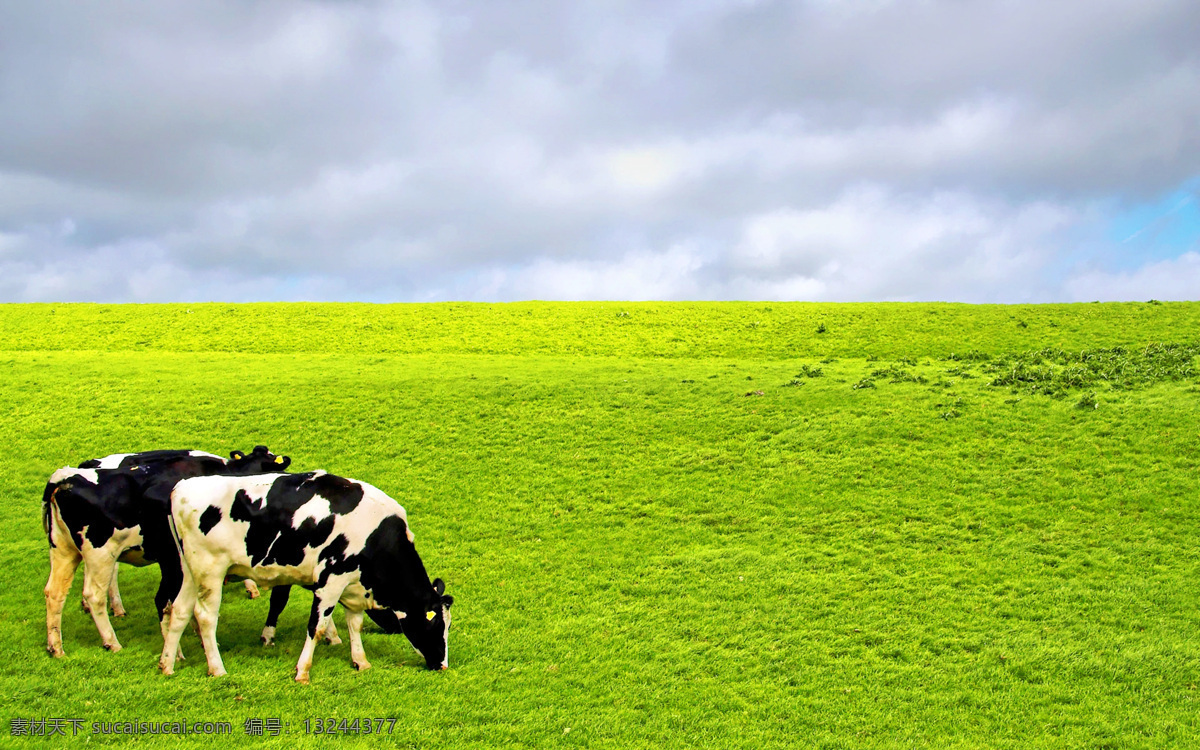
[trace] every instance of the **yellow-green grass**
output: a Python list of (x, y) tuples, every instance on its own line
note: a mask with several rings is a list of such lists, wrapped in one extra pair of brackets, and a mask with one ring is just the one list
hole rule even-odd
[[(78, 745), (128, 742), (90, 732), (98, 721), (231, 721), (234, 746), (260, 741), (243, 733), (246, 718), (281, 718), (292, 730), (269, 747), (318, 746), (331, 738), (304, 735), (305, 718), (396, 717), (392, 738), (341, 736), (347, 746), (818, 747), (1190, 747), (1200, 741), (1200, 502), (1197, 466), (1200, 432), (1196, 360), (1136, 370), (1149, 343), (1195, 343), (1200, 303), (1049, 306), (531, 303), (515, 305), (0, 306), (0, 398), (5, 472), (0, 473), (0, 692), (5, 718), (84, 718)], [(187, 446), (226, 452), (260, 443), (293, 457), (295, 470), (319, 468), (372, 482), (405, 505), (427, 567), (456, 596), (448, 672), (430, 674), (406, 641), (371, 630), (364, 641), (374, 669), (356, 674), (344, 646), (320, 647), (309, 687), (292, 684), (310, 597), (296, 589), (272, 650), (257, 641), (267, 605), (227, 588), (219, 633), (229, 677), (208, 679), (194, 634), (183, 640), (189, 660), (169, 679), (155, 670), (161, 640), (153, 613), (154, 569), (121, 568), (127, 618), (115, 622), (124, 651), (105, 653), (74, 587), (64, 619), (65, 660), (46, 656), (42, 590), (48, 569), (39, 505), (43, 482), (56, 467), (116, 451)], [(1075, 353), (1119, 346), (1141, 378), (1114, 387), (1104, 379), (1002, 382), (1009, 366), (1044, 367), (1056, 378), (1072, 368), (1050, 355), (1004, 357), (1051, 346)], [(7, 746), (55, 746), (2, 728)], [(143, 738), (145, 747), (190, 746), (203, 739)]]

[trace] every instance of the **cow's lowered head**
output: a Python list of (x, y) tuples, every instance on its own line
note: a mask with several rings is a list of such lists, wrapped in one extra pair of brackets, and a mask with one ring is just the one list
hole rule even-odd
[(237, 450), (232, 451), (227, 466), (230, 474), (247, 475), (284, 472), (291, 463), (290, 457), (273, 454), (265, 445), (256, 445), (249, 454)]
[(427, 669), (438, 670), (448, 668), (448, 633), (451, 621), (450, 608), (454, 600), (453, 596), (445, 595), (445, 583), (439, 578), (434, 580), (427, 596), (409, 611), (399, 612), (386, 609), (367, 609), (366, 614), (388, 634), (403, 633), (418, 652), (425, 658)]

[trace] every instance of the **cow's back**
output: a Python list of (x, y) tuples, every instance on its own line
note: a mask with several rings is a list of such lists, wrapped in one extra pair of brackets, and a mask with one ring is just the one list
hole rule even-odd
[(389, 517), (395, 517), (411, 542), (405, 510), (386, 494), (371, 485), (318, 471), (301, 474), (272, 474), (252, 476), (214, 476), (185, 479), (176, 485), (172, 494), (172, 512), (178, 537), (189, 555), (200, 554), (213, 561), (228, 560), (230, 572), (271, 586), (283, 583), (314, 584), (330, 561), (344, 560), (362, 551), (369, 536)]

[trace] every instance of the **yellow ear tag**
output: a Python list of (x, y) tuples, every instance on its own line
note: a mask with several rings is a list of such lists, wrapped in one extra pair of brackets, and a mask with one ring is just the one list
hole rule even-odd
[(427, 621), (432, 621), (436, 616), (436, 612), (434, 611), (429, 611), (426, 613), (426, 617)]
[(276, 456), (275, 461), (275, 463), (283, 463), (283, 457), (281, 456)]

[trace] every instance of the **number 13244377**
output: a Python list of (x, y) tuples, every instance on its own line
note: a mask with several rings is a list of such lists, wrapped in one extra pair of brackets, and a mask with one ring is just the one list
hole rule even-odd
[(305, 734), (391, 734), (398, 719), (394, 718), (369, 718), (341, 719), (329, 718), (305, 719), (302, 724)]

